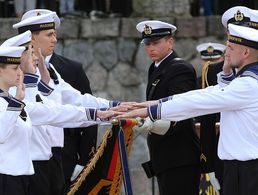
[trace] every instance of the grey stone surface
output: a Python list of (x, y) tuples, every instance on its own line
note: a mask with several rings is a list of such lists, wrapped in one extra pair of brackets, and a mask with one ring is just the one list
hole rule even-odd
[(111, 40), (102, 40), (104, 41), (99, 41), (94, 44), (94, 56), (95, 60), (101, 63), (105, 68), (109, 70), (113, 68), (117, 63), (118, 62), (118, 58), (117, 45), (115, 41)]
[(209, 35), (213, 35), (223, 37), (227, 36), (226, 35), (226, 28), (222, 25), (221, 20), (221, 16), (211, 16), (207, 17), (207, 32)]
[(118, 40), (118, 53), (119, 61), (127, 62), (132, 63), (133, 63), (134, 56), (136, 49), (137, 46), (134, 40), (121, 38), (121, 39)]
[(139, 44), (137, 50), (135, 58), (135, 66), (140, 73), (144, 75), (147, 75), (148, 70), (150, 65), (151, 65), (152, 62), (148, 57), (145, 51), (144, 46), (143, 44)]
[(187, 38), (185, 39), (180, 39), (176, 40), (174, 47), (175, 50), (178, 55), (185, 60), (189, 60), (193, 58), (197, 51), (196, 50), (197, 41), (191, 38)]
[(93, 63), (87, 70), (87, 75), (90, 81), (92, 91), (101, 91), (105, 89), (107, 81), (107, 77), (108, 75), (107, 70), (98, 63), (97, 62), (93, 62)]
[(86, 38), (95, 37), (93, 38), (98, 38), (115, 37), (119, 36), (119, 29), (120, 19), (116, 18), (108, 18), (104, 19), (98, 19), (94, 20), (86, 19), (82, 20), (81, 25), (81, 37)]
[(136, 29), (136, 25), (140, 22), (144, 20), (146, 20), (146, 18), (122, 18), (121, 27), (121, 35), (122, 37), (131, 38), (139, 38), (140, 40), (141, 34), (142, 33), (139, 33)]
[(177, 18), (176, 23), (176, 25), (178, 29), (176, 35), (176, 37), (181, 37), (179, 38), (188, 37), (193, 37), (197, 38), (206, 36), (206, 18), (204, 17), (197, 17), (191, 18), (183, 17), (181, 18)]
[(0, 18), (0, 27), (1, 25), (0, 32), (0, 39), (7, 39), (18, 34), (18, 33), (17, 29), (13, 29), (13, 24), (15, 24), (19, 22), (19, 20), (14, 18)]
[(137, 70), (133, 67), (126, 63), (121, 62), (113, 69), (112, 73), (113, 72), (115, 77), (118, 81), (120, 83), (124, 86), (136, 86), (140, 84), (141, 80), (139, 77), (138, 73), (137, 75)]
[(63, 55), (63, 41), (59, 40), (61, 41), (58, 41), (55, 47), (55, 53), (60, 54), (58, 55)]
[(76, 61), (82, 62), (81, 63), (85, 66), (83, 67), (87, 67), (92, 63), (93, 59), (93, 54), (92, 45), (91, 41), (87, 41), (78, 39), (79, 40), (65, 40), (63, 48), (63, 55)]
[(62, 18), (60, 27), (57, 31), (58, 37), (63, 39), (68, 38), (77, 38), (79, 35), (80, 27), (80, 23), (81, 25), (80, 19), (72, 18)]

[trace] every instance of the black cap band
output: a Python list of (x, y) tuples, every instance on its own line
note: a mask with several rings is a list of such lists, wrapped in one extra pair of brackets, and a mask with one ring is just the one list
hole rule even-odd
[(146, 38), (155, 37), (160, 37), (170, 35), (172, 34), (172, 32), (171, 28), (167, 28), (155, 29), (154, 30), (149, 27), (149, 29), (143, 31), (142, 34), (142, 39)]
[(33, 25), (23, 26), (19, 28), (18, 29), (18, 33), (20, 34), (27, 31), (28, 30), (33, 31), (31, 32), (36, 31), (47, 30), (51, 29), (55, 29), (55, 23), (53, 22), (48, 23), (34, 24)]
[(206, 57), (212, 57), (210, 58), (217, 56), (218, 56), (218, 57), (223, 55), (223, 52), (219, 50), (214, 50), (211, 52), (209, 52), (206, 50), (203, 51), (202, 52), (201, 50), (200, 55)]
[(228, 36), (228, 41), (234, 43), (250, 47), (258, 50), (258, 43), (254, 41), (248, 40), (240, 37), (229, 35)]
[(248, 17), (243, 17), (243, 19), (241, 20), (236, 20), (236, 18), (234, 17), (230, 19), (227, 21), (227, 24), (233, 24), (241, 26), (247, 26), (251, 25), (249, 24), (250, 22), (250, 18)]
[(0, 56), (0, 63), (9, 64), (20, 64), (20, 57), (14, 57)]

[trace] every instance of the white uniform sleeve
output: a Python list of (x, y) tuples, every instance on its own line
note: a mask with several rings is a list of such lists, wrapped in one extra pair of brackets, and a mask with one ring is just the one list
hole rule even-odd
[(178, 121), (198, 116), (214, 113), (220, 112), (240, 109), (248, 104), (248, 103), (252, 97), (252, 93), (257, 85), (254, 83), (258, 82), (254, 79), (249, 77), (241, 77), (233, 80), (229, 85), (224, 88), (217, 87), (212, 90), (208, 89), (193, 91), (189, 93), (185, 93), (173, 96), (172, 100), (165, 102), (161, 104), (150, 106), (148, 109), (150, 118), (153, 120), (160, 119), (165, 120)]
[[(69, 104), (86, 107), (94, 107), (99, 109), (100, 108), (107, 108), (111, 107), (116, 106), (116, 102), (114, 102), (107, 100), (103, 98), (98, 98), (90, 94), (85, 93), (87, 94), (82, 95), (81, 92), (72, 87), (72, 86), (63, 80), (56, 70), (55, 71), (58, 77), (59, 83), (58, 85), (55, 85), (52, 81), (49, 83), (50, 87), (55, 88), (53, 89), (57, 90), (57, 93), (60, 92), (62, 97), (62, 104)], [(53, 99), (56, 98), (51, 96), (53, 95), (50, 95), (49, 98)], [(52, 68), (54, 69), (53, 65)]]
[(62, 103), (65, 104), (71, 104), (79, 106), (89, 107), (104, 108), (109, 108), (110, 106), (110, 101), (107, 100), (102, 98), (97, 98), (90, 94), (86, 94), (88, 93), (81, 95), (81, 94), (78, 90), (74, 89), (71, 85), (65, 82), (63, 83), (62, 81), (62, 92), (61, 90), (62, 98)]
[(50, 125), (63, 128), (67, 127), (78, 127), (78, 125), (86, 124), (84, 125), (87, 126), (93, 123), (88, 121), (92, 121), (96, 120), (96, 109), (87, 109), (82, 107), (78, 107), (70, 105), (60, 105), (56, 103), (55, 105), (43, 104), (39, 102), (34, 103), (30, 102), (28, 102), (26, 107), (29, 115), (31, 119), (33, 125), (37, 126), (38, 125)]

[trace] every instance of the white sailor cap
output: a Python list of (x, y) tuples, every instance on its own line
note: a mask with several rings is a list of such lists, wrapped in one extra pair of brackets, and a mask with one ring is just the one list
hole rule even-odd
[(250, 27), (258, 30), (258, 10), (252, 10), (251, 8), (250, 13)]
[(242, 26), (248, 26), (250, 21), (250, 8), (248, 8), (244, 6), (237, 6), (233, 7), (224, 12), (224, 14), (222, 16), (222, 23), (225, 28), (227, 28), (227, 26), (229, 23)]
[(142, 33), (142, 43), (149, 43), (149, 42), (157, 40), (163, 37), (168, 35), (172, 35), (176, 30), (177, 29), (174, 25), (164, 22), (156, 20), (149, 20), (147, 21), (143, 21), (139, 23), (136, 25), (136, 29), (141, 33)]
[(196, 49), (200, 54), (202, 59), (216, 59), (221, 57), (221, 55), (222, 57), (226, 48), (226, 46), (222, 44), (216, 43), (212, 43), (208, 42), (210, 43), (205, 43), (199, 44), (196, 48)]
[(31, 32), (36, 31), (52, 29), (57, 29), (60, 25), (60, 20), (56, 13), (48, 10), (36, 9), (35, 10), (31, 10), (27, 12), (23, 15), (22, 20), (18, 23), (13, 25), (13, 28), (18, 29), (19, 34), (24, 32), (28, 30), (33, 31)]
[(258, 50), (258, 30), (248, 27), (235, 25), (233, 24), (229, 24), (228, 27), (229, 33), (228, 37), (228, 41), (234, 43), (242, 45), (253, 48)]
[(20, 59), (24, 50), (25, 50), (25, 47), (4, 47), (0, 46), (0, 63), (9, 64), (20, 64)]
[(31, 36), (31, 31), (27, 30), (29, 31), (27, 31), (23, 33), (8, 39), (4, 42), (3, 42), (1, 46), (25, 46), (29, 43), (30, 43), (32, 35)]

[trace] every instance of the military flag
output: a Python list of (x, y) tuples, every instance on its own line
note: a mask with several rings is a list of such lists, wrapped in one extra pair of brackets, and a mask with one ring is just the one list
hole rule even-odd
[(122, 119), (113, 124), (112, 128), (107, 130), (103, 136), (102, 140), (97, 150), (88, 164), (84, 168), (73, 184), (71, 186), (68, 195), (77, 195), (81, 194), (94, 195), (119, 195), (121, 187), (122, 181), (123, 178), (125, 193), (129, 195), (132, 195), (132, 190), (127, 159), (130, 151), (133, 139), (133, 132), (132, 127), (136, 125), (139, 122), (135, 119)]

